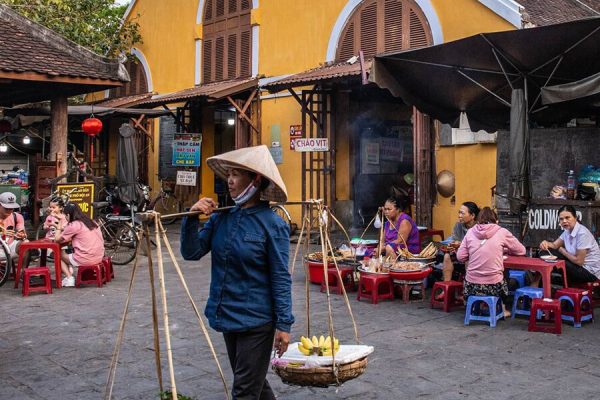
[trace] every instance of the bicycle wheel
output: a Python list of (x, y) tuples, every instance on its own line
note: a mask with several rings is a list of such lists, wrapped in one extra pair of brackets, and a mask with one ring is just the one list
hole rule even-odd
[[(181, 212), (181, 204), (175, 196), (171, 194), (164, 194), (156, 201), (154, 207), (154, 211), (158, 212), (162, 215), (165, 215), (179, 213)], [(163, 225), (167, 225), (171, 224), (176, 221), (177, 217), (172, 217), (174, 218), (161, 219)]]
[(274, 212), (284, 220), (289, 227), (290, 234), (291, 236), (294, 232), (296, 227), (292, 222), (291, 217), (289, 213), (285, 207), (281, 205), (272, 205), (271, 208)]
[(4, 242), (0, 242), (0, 286), (2, 286), (7, 280), (9, 276), (12, 269), (12, 261), (8, 247)]
[(105, 256), (110, 256), (114, 265), (125, 265), (132, 261), (135, 257), (136, 251), (138, 244), (138, 240), (136, 232), (131, 226), (124, 222), (120, 221), (111, 221), (101, 225), (104, 242)]

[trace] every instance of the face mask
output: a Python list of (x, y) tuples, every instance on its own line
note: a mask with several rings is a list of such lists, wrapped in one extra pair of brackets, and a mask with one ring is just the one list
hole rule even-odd
[(258, 187), (253, 185), (256, 183), (253, 180), (246, 188), (241, 194), (234, 198), (232, 198), (236, 205), (240, 206), (244, 204), (250, 199), (254, 196), (258, 189)]

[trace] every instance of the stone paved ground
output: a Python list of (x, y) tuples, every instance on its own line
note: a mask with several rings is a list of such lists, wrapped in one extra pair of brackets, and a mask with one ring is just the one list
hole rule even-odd
[[(270, 371), (269, 379), (281, 399), (402, 399), (407, 398), (440, 399), (532, 399), (597, 398), (597, 386), (600, 376), (599, 324), (586, 324), (581, 330), (563, 324), (563, 335), (528, 333), (526, 320), (500, 321), (497, 328), (492, 329), (482, 324), (463, 326), (463, 311), (447, 313), (430, 309), (426, 303), (403, 304), (399, 301), (385, 302), (375, 305), (356, 301), (353, 296), (351, 302), (363, 343), (375, 346), (367, 371), (360, 377), (337, 388), (317, 389), (286, 386)], [(131, 266), (117, 267), (117, 279), (101, 289), (91, 286), (80, 289), (61, 289), (50, 295), (37, 294), (25, 298), (8, 283), (0, 289), (0, 399), (38, 400), (47, 399), (101, 399), (129, 282)], [(170, 262), (165, 264), (176, 379), (179, 392), (198, 399), (224, 399), (223, 388), (195, 317)], [(147, 263), (143, 261), (136, 280), (113, 395), (114, 399), (158, 399), (154, 362)], [(209, 257), (199, 262), (181, 262), (188, 284), (199, 307), (203, 307), (207, 296), (209, 280)], [(303, 272), (298, 269), (294, 276), (294, 311), (297, 320), (291, 335), (296, 341), (305, 329)], [(341, 298), (333, 295), (334, 318), (338, 337), (350, 343), (353, 336), (351, 324)], [(311, 288), (313, 330), (325, 332), (327, 311), (325, 298), (314, 284)], [(229, 383), (231, 378), (221, 335), (210, 331)], [(172, 244), (178, 247), (179, 236), (175, 228), (170, 228), (169, 237)], [(163, 352), (164, 380), (168, 384), (168, 372)]]

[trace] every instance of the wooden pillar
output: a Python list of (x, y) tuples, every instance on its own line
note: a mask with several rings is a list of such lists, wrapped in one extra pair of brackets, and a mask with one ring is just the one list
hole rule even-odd
[(50, 151), (50, 160), (55, 160), (59, 161), (58, 166), (58, 176), (66, 173), (67, 164), (66, 161), (67, 147), (68, 121), (67, 96), (61, 95), (51, 99), (51, 128)]
[(433, 200), (435, 195), (435, 168), (433, 131), (430, 117), (420, 112), (413, 106), (413, 136), (415, 188), (416, 223), (424, 226), (431, 227), (432, 219)]
[[(247, 147), (251, 144), (249, 133), (250, 127), (247, 121), (238, 115), (235, 125), (235, 149), (238, 149)], [(240, 109), (244, 106), (244, 100), (234, 100)], [(247, 113), (248, 115), (252, 111), (249, 106)]]

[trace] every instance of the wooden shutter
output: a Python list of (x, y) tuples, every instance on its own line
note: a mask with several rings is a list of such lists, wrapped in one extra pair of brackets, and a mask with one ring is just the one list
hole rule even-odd
[(241, 5), (241, 10), (249, 10), (250, 8), (250, 1), (248, 0), (242, 0)]
[(403, 5), (401, 1), (395, 0), (386, 0), (384, 8), (384, 35), (385, 39), (384, 48), (384, 52), (394, 52), (402, 50), (403, 36), (403, 15), (402, 11)]
[(237, 34), (231, 34), (228, 36), (227, 51), (227, 79), (233, 79), (237, 77), (237, 68), (238, 64), (237, 57), (238, 53), (237, 38)]
[(237, 12), (237, 6), (238, 0), (229, 0), (228, 4), (229, 4), (228, 8), (228, 12), (229, 14)]
[(428, 39), (424, 24), (421, 19), (412, 8), (410, 11), (410, 20), (409, 24), (410, 28), (410, 48), (415, 48), (428, 46), (430, 41)]
[(207, 0), (205, 8), (204, 19), (206, 21), (212, 20), (213, 16), (213, 10), (214, 6), (213, 4), (213, 0)]
[(354, 24), (352, 21), (349, 25), (341, 43), (339, 54), (339, 60), (345, 61), (351, 58), (355, 53), (355, 47), (354, 38), (355, 40), (354, 31)]
[(251, 67), (250, 69), (251, 61), (251, 30), (246, 30), (241, 32), (240, 55), (240, 77), (249, 77), (251, 74)]
[(215, 75), (214, 80), (217, 81), (223, 80), (224, 74), (224, 59), (225, 55), (224, 50), (224, 37), (221, 36), (216, 38), (216, 46), (214, 54), (215, 58)]
[(360, 48), (363, 52), (365, 57), (371, 57), (377, 54), (377, 2), (372, 2), (362, 9), (360, 15), (360, 27), (361, 31), (360, 40)]
[(211, 40), (203, 40), (203, 46), (202, 50), (203, 54), (203, 59), (202, 63), (203, 73), (202, 78), (203, 82), (212, 82), (212, 73), (213, 51), (212, 47), (213, 41)]
[(225, 0), (216, 0), (216, 18), (221, 17), (225, 15)]

